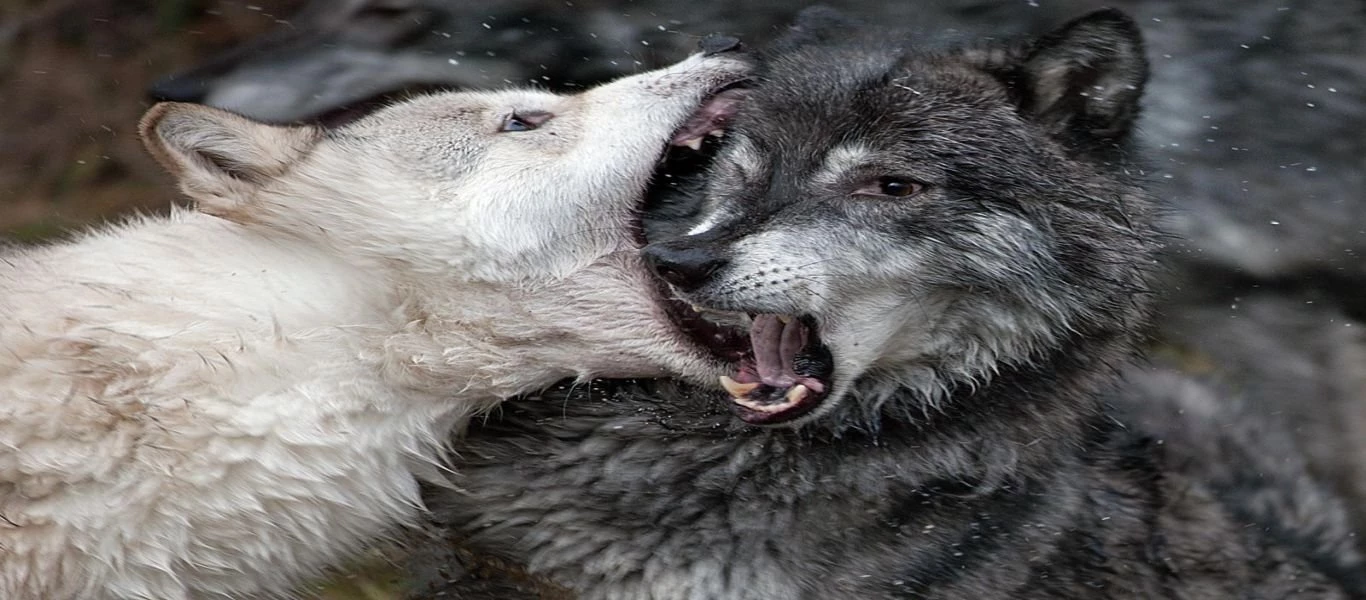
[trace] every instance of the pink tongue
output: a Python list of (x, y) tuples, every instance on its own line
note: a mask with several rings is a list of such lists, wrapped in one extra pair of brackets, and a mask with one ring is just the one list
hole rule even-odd
[(750, 330), (750, 335), (758, 378), (762, 383), (781, 389), (789, 388), (804, 381), (794, 372), (794, 360), (798, 352), (805, 346), (807, 339), (807, 329), (800, 321), (793, 319), (784, 324), (777, 315), (762, 314), (755, 317)]

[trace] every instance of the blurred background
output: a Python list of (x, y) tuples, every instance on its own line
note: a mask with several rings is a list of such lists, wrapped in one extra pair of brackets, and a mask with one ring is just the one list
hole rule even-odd
[(303, 2), (272, 0), (245, 2), (182, 0), (0, 0), (0, 237), (27, 242), (135, 210), (165, 210), (178, 195), (158, 167), (144, 152), (135, 132), (138, 118), (150, 104), (146, 90), (159, 77), (194, 65), (249, 38), (277, 27)]
[[(1366, 0), (1254, 0), (1197, 3), (1186, 0), (848, 0), (825, 2), (874, 23), (914, 30), (910, 41), (1038, 34), (1090, 9), (1111, 5), (1133, 14), (1146, 34), (1153, 71), (1140, 124), (1149, 155), (1148, 178), (1168, 209), (1164, 224), (1173, 234), (1164, 259), (1163, 301), (1152, 345), (1152, 377), (1133, 375), (1132, 386), (1160, 394), (1207, 393), (1282, 423), (1313, 460), (1314, 472), (1362, 507), (1366, 504), (1366, 228)], [(562, 0), (0, 0), (0, 242), (33, 243), (137, 211), (161, 212), (180, 199), (172, 183), (143, 151), (136, 134), (137, 120), (155, 98), (208, 103), (269, 121), (311, 120), (338, 125), (396, 97), (422, 90), (535, 85), (567, 91), (680, 59), (707, 32), (733, 33), (757, 46), (781, 30), (806, 2), (719, 2)], [(394, 598), (396, 573), (379, 551), (373, 562), (320, 587), (328, 598)]]

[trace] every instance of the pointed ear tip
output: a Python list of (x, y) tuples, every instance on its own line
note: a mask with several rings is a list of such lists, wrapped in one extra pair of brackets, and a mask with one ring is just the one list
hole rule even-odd
[(147, 110), (140, 119), (138, 126), (139, 135), (148, 140), (159, 137), (157, 129), (169, 117), (204, 110), (209, 107), (191, 103), (169, 102), (159, 102)]
[(180, 173), (184, 168), (173, 158), (166, 142), (157, 130), (168, 114), (174, 111), (177, 103), (171, 102), (161, 102), (154, 105), (144, 113), (138, 124), (138, 136), (145, 150), (165, 169), (173, 175)]
[(139, 120), (138, 129), (140, 136), (147, 139), (155, 134), (154, 129), (174, 107), (178, 103), (170, 102), (158, 102), (148, 109)]

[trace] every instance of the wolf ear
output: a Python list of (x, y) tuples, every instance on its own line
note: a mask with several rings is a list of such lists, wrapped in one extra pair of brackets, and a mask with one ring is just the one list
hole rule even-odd
[(1022, 65), (1023, 107), (1059, 134), (1070, 137), (1079, 135), (1094, 141), (1119, 142), (1129, 133), (1139, 112), (1139, 102), (1148, 71), (1140, 29), (1129, 16), (1115, 9), (1103, 9), (1085, 15), (1038, 39), (1027, 49)]
[(193, 104), (168, 102), (155, 105), (143, 116), (138, 130), (146, 148), (178, 181), (182, 190), (199, 204), (204, 212), (230, 218), (243, 216), (240, 210), (262, 185), (281, 174), (310, 150), (320, 137), (320, 130), (310, 126), (281, 126), (262, 123), (219, 109)]
[(806, 45), (827, 43), (858, 29), (862, 23), (844, 14), (833, 8), (822, 5), (814, 5), (800, 11), (793, 22), (784, 33), (770, 44), (767, 49), (771, 53), (784, 53)]

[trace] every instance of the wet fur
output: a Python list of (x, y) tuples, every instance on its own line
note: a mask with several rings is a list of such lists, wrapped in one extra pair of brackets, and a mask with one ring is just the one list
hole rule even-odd
[[(1253, 397), (1245, 416), (1263, 423), (1285, 420), (1312, 459), (1311, 469), (1335, 479), (1335, 486), (1353, 495), (1352, 507), (1366, 507), (1366, 454), (1357, 440), (1366, 440), (1366, 403), (1359, 392), (1366, 377), (1366, 344), (1344, 333), (1364, 326), (1362, 293), (1366, 246), (1362, 164), (1366, 143), (1366, 60), (1366, 5), (1306, 0), (1258, 0), (1218, 4), (1171, 0), (1066, 0), (1027, 2), (841, 0), (838, 7), (874, 23), (899, 23), (917, 28), (914, 38), (1037, 35), (1072, 15), (1101, 6), (1121, 7), (1143, 25), (1149, 55), (1157, 65), (1147, 86), (1139, 126), (1151, 157), (1148, 188), (1171, 203), (1162, 228), (1178, 235), (1168, 239), (1161, 258), (1173, 275), (1157, 287), (1168, 296), (1159, 306), (1160, 350), (1188, 357), (1179, 366), (1198, 379), (1216, 371), (1232, 391)], [(201, 100), (269, 119), (288, 120), (326, 113), (330, 119), (363, 113), (365, 96), (419, 83), (432, 86), (481, 87), (508, 79), (571, 89), (672, 61), (691, 51), (695, 35), (716, 31), (736, 33), (755, 46), (775, 36), (805, 2), (680, 3), (669, 0), (634, 0), (631, 12), (608, 3), (411, 1), (397, 11), (390, 0), (314, 0), (277, 29), (157, 85), (154, 94), (164, 98)], [(655, 220), (659, 232), (689, 229), (687, 218)], [(696, 203), (671, 204), (679, 218), (694, 215)], [(1260, 311), (1243, 310), (1252, 296), (1271, 300)], [(1366, 525), (1366, 510), (1358, 508), (1356, 523)], [(446, 59), (463, 52), (457, 69)]]
[[(1267, 482), (1242, 489), (1202, 468), (1195, 460), (1236, 461), (1257, 450), (1250, 430), (1226, 436), (1216, 427), (1240, 408), (1163, 428), (1192, 394), (1141, 417), (1108, 408), (1112, 400), (1141, 411), (1150, 396), (1119, 394), (1123, 370), (1148, 373), (1134, 358), (1148, 320), (1149, 282), (1159, 240), (1128, 138), (1146, 69), (1135, 24), (1114, 11), (1092, 14), (1030, 44), (891, 49), (885, 32), (860, 42), (837, 14), (815, 10), (778, 49), (712, 174), (699, 222), (677, 243), (724, 255), (728, 265), (687, 299), (723, 309), (813, 314), (835, 356), (837, 390), (820, 414), (793, 428), (748, 428), (734, 418), (721, 392), (667, 381), (604, 381), (560, 388), (506, 404), (461, 445), (460, 492), (433, 491), (430, 502), (456, 543), (518, 564), (585, 599), (954, 598), (1343, 598), (1362, 594), (1340, 503), (1287, 462)], [(888, 169), (930, 182), (930, 193), (912, 200), (847, 198), (841, 190)], [(463, 598), (522, 597), (479, 595), (468, 580), (427, 582), (418, 598), (442, 591)], [(1312, 508), (1315, 518), (1288, 520), (1274, 502)], [(1184, 435), (1228, 440), (1205, 446), (1177, 442)]]
[[(87, 232), (68, 242), (0, 255), (0, 596), (8, 600), (186, 599), (276, 597), (417, 518), (421, 509), (415, 473), (438, 471), (447, 433), (509, 396), (543, 388), (561, 379), (706, 371), (712, 359), (685, 344), (658, 311), (630, 229), (633, 215), (667, 141), (711, 91), (748, 71), (742, 60), (696, 56), (668, 69), (639, 74), (571, 97), (531, 90), (435, 94), (413, 98), (339, 130), (263, 124), (218, 109), (186, 104), (158, 104), (143, 120), (144, 140), (199, 208)], [(500, 132), (500, 125), (513, 111), (554, 113), (535, 131)]]

